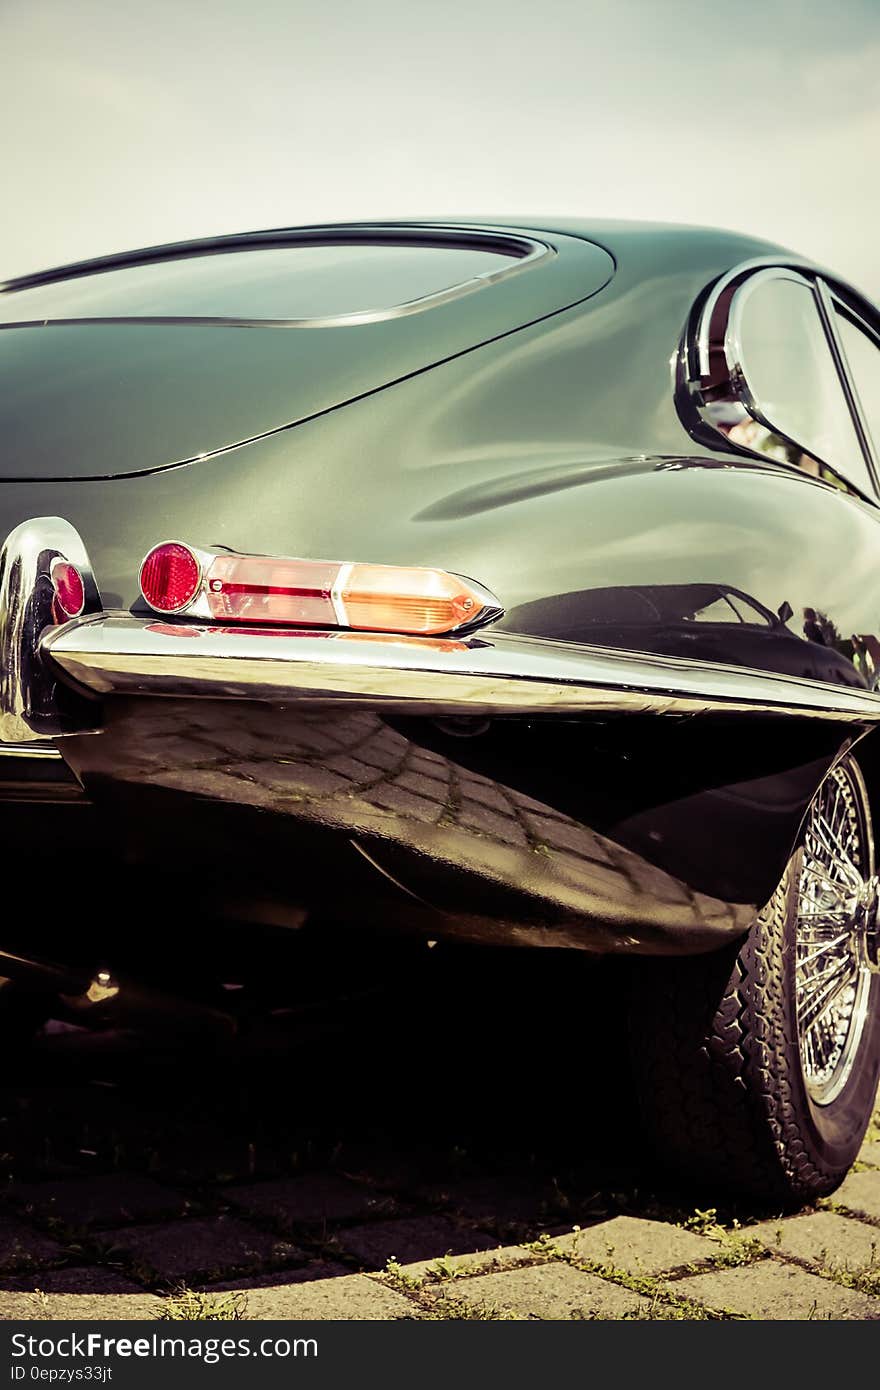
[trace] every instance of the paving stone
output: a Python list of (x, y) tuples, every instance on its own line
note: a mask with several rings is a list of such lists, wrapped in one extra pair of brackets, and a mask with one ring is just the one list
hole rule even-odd
[(349, 1275), (350, 1271), (347, 1267), (324, 1260), (316, 1260), (292, 1270), (225, 1279), (195, 1285), (200, 1291), (215, 1293), (238, 1291), (258, 1293), (268, 1287), (275, 1289), (292, 1284), (312, 1282)]
[(408, 770), (430, 779), (448, 782), (450, 775), (450, 764), (445, 758), (425, 750), (419, 750), (410, 753), (406, 765)]
[(450, 1277), (491, 1273), (534, 1260), (534, 1255), (523, 1247), (514, 1245), (465, 1254), (420, 1260), (403, 1266), (406, 1275), (445, 1286)]
[(9, 1189), (8, 1196), (16, 1205), (40, 1215), (57, 1217), (67, 1224), (78, 1227), (113, 1225), (128, 1221), (180, 1216), (186, 1213), (189, 1204), (184, 1196), (145, 1177), (121, 1173), (48, 1183), (19, 1183)]
[(426, 1188), (424, 1175), (433, 1171), (448, 1172), (448, 1166), (438, 1154), (430, 1148), (406, 1149), (402, 1142), (392, 1146), (372, 1139), (346, 1142), (341, 1151), (341, 1161), (345, 1169), (359, 1179), (364, 1177), (372, 1187), (388, 1194), (418, 1192)]
[(79, 1321), (153, 1320), (162, 1307), (160, 1299), (147, 1293), (131, 1294), (109, 1294), (101, 1292), (92, 1294), (59, 1294), (40, 1292), (24, 1293), (4, 1293), (0, 1302), (0, 1320), (16, 1321), (20, 1320)]
[(371, 804), (381, 808), (390, 810), (397, 815), (423, 822), (434, 823), (439, 817), (445, 803), (441, 797), (435, 800), (416, 795), (397, 786), (396, 782), (385, 782), (364, 793), (364, 798)]
[(654, 1274), (711, 1258), (718, 1250), (717, 1245), (705, 1238), (667, 1223), (626, 1216), (618, 1216), (611, 1220), (554, 1238), (554, 1243), (567, 1253), (585, 1260), (611, 1264), (634, 1274)]
[(416, 1311), (412, 1302), (404, 1296), (365, 1275), (348, 1275), (318, 1281), (269, 1285), (247, 1293), (247, 1318), (290, 1320), (333, 1319), (356, 1320), (394, 1320), (413, 1317)]
[(525, 1318), (564, 1320), (576, 1318), (619, 1317), (627, 1313), (635, 1313), (641, 1305), (647, 1305), (648, 1300), (617, 1285), (559, 1262), (555, 1262), (457, 1281), (441, 1295), (516, 1314)]
[(812, 1214), (766, 1222), (748, 1228), (745, 1235), (762, 1241), (769, 1249), (826, 1267), (854, 1270), (875, 1264), (880, 1271), (880, 1230), (864, 1222), (828, 1211), (820, 1211)]
[(57, 1269), (49, 1269), (6, 1277), (0, 1281), (0, 1302), (5, 1302), (5, 1292), (33, 1293), (38, 1290), (44, 1293), (87, 1295), (103, 1295), (137, 1293), (144, 1292), (139, 1285), (111, 1269), (101, 1266), (70, 1266)]
[(383, 1270), (390, 1257), (402, 1264), (424, 1259), (435, 1260), (448, 1253), (461, 1254), (491, 1247), (492, 1242), (481, 1234), (457, 1226), (445, 1218), (437, 1216), (422, 1217), (375, 1223), (340, 1230), (336, 1234), (336, 1239), (341, 1247), (355, 1256), (370, 1269)]
[(238, 1270), (268, 1262), (292, 1261), (303, 1258), (301, 1251), (291, 1244), (230, 1217), (221, 1216), (210, 1219), (192, 1219), (154, 1226), (136, 1226), (119, 1233), (118, 1247), (153, 1269), (165, 1279), (177, 1280), (208, 1271)]
[(551, 870), (554, 874), (578, 885), (589, 884), (591, 891), (616, 901), (620, 900), (622, 893), (625, 899), (631, 898), (633, 890), (623, 873), (615, 866), (606, 867), (594, 861), (570, 854), (548, 849), (546, 858)]
[(539, 818), (531, 817), (530, 822), (530, 829), (535, 837), (552, 849), (562, 851), (569, 851), (580, 857), (606, 864), (610, 862), (608, 856), (597, 842), (595, 832), (574, 822), (545, 821)]
[(404, 789), (433, 802), (445, 805), (448, 797), (448, 780), (438, 778), (436, 768), (428, 775), (408, 764), (407, 769), (404, 773), (395, 778), (395, 787)]
[(387, 1194), (379, 1193), (336, 1176), (309, 1173), (301, 1176), (227, 1188), (223, 1194), (230, 1202), (249, 1212), (278, 1221), (285, 1226), (302, 1225), (316, 1225), (365, 1217), (373, 1213), (391, 1214), (395, 1203)]
[(695, 895), (684, 883), (680, 882), (662, 869), (632, 854), (625, 854), (619, 861), (621, 870), (634, 887), (662, 903), (688, 907), (695, 920), (702, 921), (706, 907), (710, 905), (714, 906), (712, 899)]
[(674, 1284), (675, 1291), (711, 1308), (736, 1312), (761, 1320), (812, 1319), (880, 1319), (880, 1300), (846, 1288), (794, 1266), (768, 1260), (754, 1265), (729, 1268), (687, 1278)]
[(485, 807), (481, 803), (463, 799), (455, 824), (473, 829), (479, 833), (507, 845), (525, 847), (528, 843), (526, 834), (511, 812), (502, 815)]
[(325, 760), (325, 767), (332, 772), (344, 778), (358, 786), (372, 782), (377, 776), (376, 768), (361, 761), (356, 757), (345, 754), (340, 754)]
[(183, 1130), (161, 1135), (156, 1142), (154, 1158), (154, 1170), (172, 1180), (176, 1179), (230, 1182), (235, 1178), (253, 1177), (255, 1156), (252, 1144), (244, 1137), (222, 1133), (218, 1128), (194, 1123)]
[(300, 794), (307, 797), (330, 795), (350, 788), (350, 780), (316, 765), (296, 762), (288, 763), (279, 762), (265, 765), (255, 770), (253, 765), (244, 765), (244, 770), (251, 776), (257, 775), (261, 785), (282, 793)]
[(570, 816), (566, 816), (562, 810), (556, 810), (541, 801), (532, 801), (531, 796), (525, 796), (524, 792), (514, 790), (511, 786), (509, 790), (510, 798), (521, 810), (525, 810), (535, 816), (541, 816), (541, 820), (559, 820), (568, 826), (575, 823)]
[(41, 1232), (34, 1230), (7, 1211), (0, 1210), (0, 1269), (7, 1269), (26, 1264), (43, 1263), (60, 1260), (64, 1253), (60, 1245)]
[(880, 1140), (867, 1141), (863, 1146), (858, 1156), (860, 1161), (870, 1165), (875, 1168), (880, 1168)]
[(403, 740), (384, 740), (377, 736), (360, 746), (357, 750), (358, 759), (379, 772), (384, 772), (391, 777), (402, 770), (405, 758), (406, 746)]
[(880, 1222), (880, 1171), (864, 1171), (851, 1173), (833, 1195), (834, 1202), (850, 1210), (864, 1214), (874, 1220)]
[(516, 812), (512, 802), (495, 784), (485, 781), (476, 781), (469, 778), (459, 778), (462, 803), (476, 802), (507, 817), (515, 816)]
[(480, 1176), (458, 1180), (429, 1182), (420, 1185), (419, 1190), (429, 1202), (447, 1204), (470, 1219), (493, 1227), (535, 1225), (544, 1219), (548, 1211), (558, 1210), (559, 1196), (558, 1189), (548, 1182), (510, 1179), (504, 1176)]

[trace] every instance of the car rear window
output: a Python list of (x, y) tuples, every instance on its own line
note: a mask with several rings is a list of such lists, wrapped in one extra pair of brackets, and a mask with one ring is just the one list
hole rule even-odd
[(0, 296), (0, 322), (8, 324), (90, 319), (165, 318), (228, 319), (240, 321), (319, 321), (354, 315), (385, 316), (424, 299), (461, 290), (479, 277), (494, 279), (521, 264), (531, 249), (528, 243), (511, 242), (511, 252), (464, 238), (459, 244), (362, 242), (274, 245), (128, 263), (7, 291)]

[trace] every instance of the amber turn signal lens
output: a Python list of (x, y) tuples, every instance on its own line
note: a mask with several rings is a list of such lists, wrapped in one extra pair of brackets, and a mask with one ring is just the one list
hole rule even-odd
[(463, 580), (440, 570), (364, 564), (354, 564), (340, 593), (348, 625), (355, 629), (415, 634), (432, 635), (453, 631), (475, 618), (483, 605)]
[(202, 574), (199, 560), (190, 548), (177, 542), (168, 542), (159, 545), (149, 552), (142, 564), (139, 579), (140, 589), (147, 603), (157, 612), (169, 614), (180, 612), (192, 602), (200, 587)]

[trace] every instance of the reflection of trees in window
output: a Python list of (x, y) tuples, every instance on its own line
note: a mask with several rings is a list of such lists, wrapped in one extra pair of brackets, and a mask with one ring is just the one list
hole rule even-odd
[(749, 417), (727, 428), (719, 426), (732, 442), (772, 459), (798, 468), (811, 476), (819, 478), (844, 491), (852, 492), (844, 480), (831, 469), (803, 451), (796, 445)]
[(871, 634), (853, 634), (852, 639), (853, 654), (852, 659), (856, 668), (862, 675), (869, 686), (876, 687), (878, 672), (880, 668), (880, 645), (877, 638)]
[(804, 623), (803, 628), (805, 637), (809, 640), (837, 651), (855, 662), (856, 647), (854, 638), (844, 639), (835, 624), (828, 615), (821, 610), (808, 607), (803, 610)]

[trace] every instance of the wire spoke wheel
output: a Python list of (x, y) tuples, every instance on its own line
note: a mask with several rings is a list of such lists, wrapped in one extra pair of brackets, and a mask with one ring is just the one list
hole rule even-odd
[(861, 943), (874, 891), (874, 851), (868, 799), (859, 769), (851, 759), (845, 759), (826, 777), (810, 808), (805, 831), (796, 910), (796, 1007), (799, 1049), (807, 1090), (816, 1105), (829, 1105), (846, 1085), (861, 1042), (867, 1018), (871, 976)]
[(744, 938), (699, 956), (646, 961), (634, 976), (630, 1019), (633, 1065), (643, 1117), (658, 1156), (670, 1167), (703, 1182), (787, 1206), (827, 1196), (842, 1181), (856, 1157), (874, 1109), (880, 1075), (880, 939), (877, 928), (878, 883), (867, 786), (879, 786), (880, 742), (840, 756), (806, 806), (800, 835), (775, 888)]

